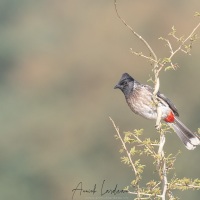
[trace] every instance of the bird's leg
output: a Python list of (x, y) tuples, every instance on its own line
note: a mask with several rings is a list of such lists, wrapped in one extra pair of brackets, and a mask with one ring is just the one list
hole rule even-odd
[(161, 121), (162, 111), (160, 106), (158, 104), (157, 106), (157, 114), (156, 125), (155, 126), (156, 130), (158, 130), (159, 131), (161, 127)]

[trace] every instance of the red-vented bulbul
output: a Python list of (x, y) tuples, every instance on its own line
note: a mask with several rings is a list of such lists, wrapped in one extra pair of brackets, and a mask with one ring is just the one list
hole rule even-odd
[[(125, 73), (124, 73), (121, 78), (117, 85), (113, 88), (118, 88), (123, 92), (128, 105), (133, 112), (147, 119), (152, 119), (156, 120), (157, 118), (157, 107), (154, 102), (153, 99), (153, 88), (150, 86), (141, 84), (130, 76), (129, 74)], [(197, 146), (195, 145), (200, 145), (200, 141), (197, 135), (195, 134), (191, 131), (180, 121), (178, 117), (179, 117), (178, 111), (174, 104), (164, 95), (159, 92), (157, 94), (158, 103), (159, 101), (158, 105), (161, 109), (162, 113), (161, 119), (165, 121), (168, 125), (170, 125), (184, 144), (187, 149), (192, 150)]]

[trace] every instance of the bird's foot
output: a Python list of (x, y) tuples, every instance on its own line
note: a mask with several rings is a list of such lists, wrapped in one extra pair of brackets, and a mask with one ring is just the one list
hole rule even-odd
[(155, 127), (157, 131), (160, 131), (161, 129), (161, 123), (157, 124), (156, 123)]

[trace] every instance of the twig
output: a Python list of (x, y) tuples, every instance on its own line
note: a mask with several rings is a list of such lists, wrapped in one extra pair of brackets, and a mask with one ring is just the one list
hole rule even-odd
[(116, 126), (114, 122), (110, 116), (109, 118), (111, 121), (116, 131), (118, 136), (122, 143), (123, 147), (126, 152), (132, 167), (134, 171), (135, 175), (139, 175), (138, 174), (137, 170), (132, 160), (131, 155), (128, 150), (119, 132), (119, 128), (117, 127)]
[(153, 58), (149, 56), (145, 56), (142, 52), (136, 52), (132, 50), (134, 49), (130, 48), (131, 53), (135, 54), (136, 56), (140, 56), (150, 61), (155, 63), (159, 61), (154, 60)]
[(182, 48), (185, 43), (194, 35), (195, 31), (199, 28), (200, 24), (199, 22), (198, 24), (193, 30), (190, 34), (181, 44), (175, 51), (171, 51), (171, 54), (169, 58), (171, 60), (174, 55), (179, 51), (181, 50), (182, 52)]
[(136, 32), (135, 32), (131, 26), (127, 24), (125, 20), (120, 16), (117, 8), (117, 0), (114, 0), (115, 10), (118, 17), (123, 23), (127, 28), (128, 26), (129, 31), (130, 29), (132, 33), (138, 38), (142, 41), (149, 50), (153, 57), (156, 62), (156, 65), (158, 60), (156, 55), (155, 53), (151, 47), (145, 39), (140, 35)]
[[(150, 197), (155, 196), (155, 194), (141, 193), (139, 193), (143, 196), (147, 196)], [(138, 194), (136, 192), (132, 192), (128, 190), (128, 193), (131, 194)], [(156, 195), (157, 197), (161, 197), (161, 195)]]
[(176, 186), (182, 186), (180, 187), (186, 186), (186, 187), (194, 189), (194, 188), (199, 189), (200, 189), (200, 186), (196, 185), (187, 184), (189, 185), (185, 184), (186, 185), (182, 184), (175, 183)]
[[(155, 157), (158, 156), (155, 154), (157, 153), (152, 150), (151, 149), (147, 144), (143, 146), (147, 147), (146, 148), (151, 154), (152, 155)], [(142, 143), (142, 142), (139, 137), (138, 137), (135, 135), (133, 135), (134, 138), (141, 143)]]

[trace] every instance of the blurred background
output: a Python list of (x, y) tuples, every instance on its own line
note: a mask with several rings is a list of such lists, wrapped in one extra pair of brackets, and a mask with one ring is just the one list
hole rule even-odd
[[(64, 0), (0, 0), (0, 128), (0, 199), (14, 200), (67, 200), (72, 198), (72, 191), (79, 182), (83, 182), (83, 189), (92, 189), (96, 183), (98, 192), (104, 179), (106, 189), (114, 189), (117, 183), (119, 190), (130, 184), (134, 177), (132, 170), (120, 162), (119, 150), (121, 146), (120, 142), (114, 138), (115, 131), (109, 119), (110, 115), (122, 132), (137, 129), (144, 128), (146, 136), (155, 139), (159, 137), (154, 128), (155, 122), (143, 119), (133, 114), (128, 107), (121, 92), (113, 88), (120, 78), (122, 73), (127, 72), (141, 82), (146, 83), (152, 73), (150, 64), (145, 60), (130, 53), (130, 48), (136, 51), (147, 53), (146, 48), (121, 22), (116, 16), (112, 0), (78, 0), (74, 1)], [(132, 27), (148, 41), (159, 57), (167, 57), (170, 53), (163, 41), (158, 40), (159, 36), (167, 37), (173, 25), (177, 30), (177, 36), (187, 36), (197, 24), (199, 19), (192, 16), (200, 8), (200, 1), (172, 0), (165, 1), (125, 0), (118, 2), (118, 8), (121, 15)], [(200, 41), (196, 41), (193, 47), (191, 57), (180, 53), (174, 57), (174, 63), (178, 63), (180, 67), (177, 71), (169, 71), (161, 73), (161, 91), (175, 103), (181, 116), (181, 120), (195, 132), (200, 126), (200, 101), (199, 78), (200, 72), (199, 63)], [(200, 178), (200, 147), (193, 151), (188, 151), (174, 134), (168, 134), (165, 149), (169, 152), (175, 153), (180, 149), (182, 153), (177, 159), (175, 166), (177, 177)], [(133, 195), (106, 195), (101, 197), (97, 194), (82, 194), (81, 196), (77, 193), (74, 199), (116, 198), (121, 199), (133, 199)], [(182, 199), (199, 199), (199, 191), (174, 191), (174, 195), (178, 196)], [(149, 158), (144, 174), (144, 181), (157, 178)], [(173, 45), (178, 45), (172, 38)]]

